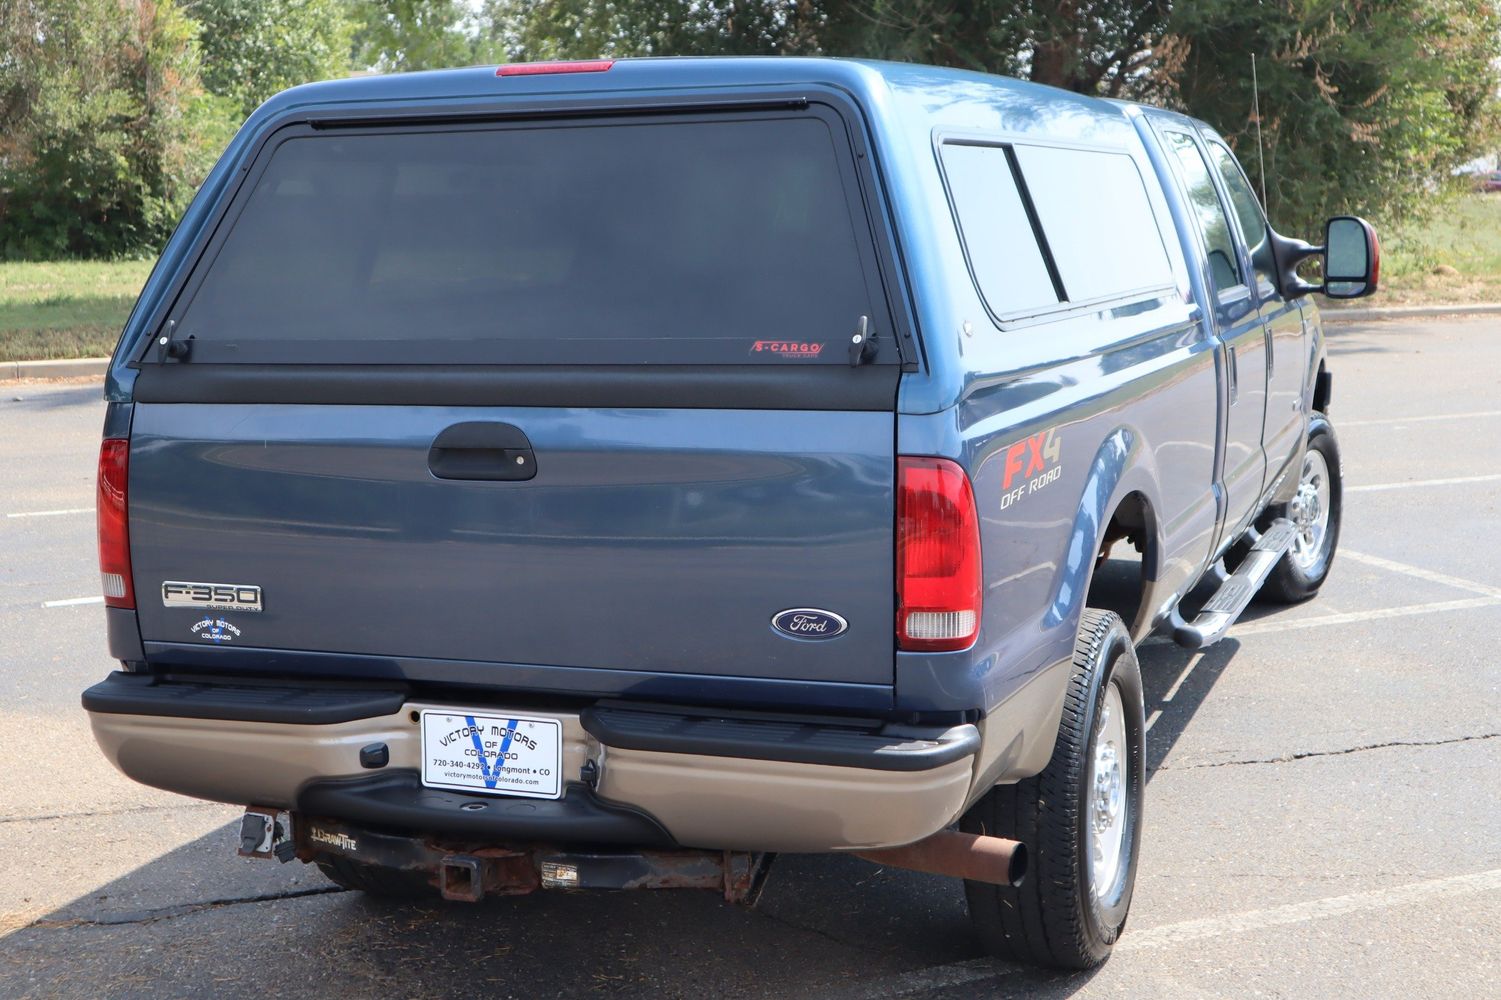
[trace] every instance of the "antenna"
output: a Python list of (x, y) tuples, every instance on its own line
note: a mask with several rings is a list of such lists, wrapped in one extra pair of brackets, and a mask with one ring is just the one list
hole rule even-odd
[(1261, 116), (1259, 106), (1259, 82), (1258, 78), (1255, 52), (1251, 56), (1251, 61), (1253, 81), (1253, 115), (1255, 120), (1257, 137), (1259, 171), (1263, 210), (1269, 212), (1266, 190), (1266, 177), (1263, 140), (1262, 135)]

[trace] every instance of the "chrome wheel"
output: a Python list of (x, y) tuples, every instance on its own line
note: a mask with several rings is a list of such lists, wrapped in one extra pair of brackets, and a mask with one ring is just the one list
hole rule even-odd
[(1129, 806), (1126, 784), (1129, 749), (1127, 745), (1125, 717), (1121, 696), (1116, 684), (1108, 683), (1095, 729), (1088, 782), (1089, 852), (1090, 890), (1095, 899), (1107, 906), (1119, 896), (1123, 881)]
[(1310, 447), (1305, 455), (1297, 492), (1288, 505), (1288, 516), (1298, 531), (1288, 556), (1304, 572), (1311, 572), (1321, 559), (1329, 525), (1332, 490), (1328, 466), (1322, 452)]

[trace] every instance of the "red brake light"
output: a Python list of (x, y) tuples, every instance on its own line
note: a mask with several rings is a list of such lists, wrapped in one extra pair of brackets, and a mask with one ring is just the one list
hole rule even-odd
[(498, 77), (600, 72), (609, 70), (613, 65), (614, 59), (601, 59), (597, 60), (565, 61), (508, 64), (498, 67), (496, 73)]
[(898, 600), (897, 635), (900, 650), (947, 651), (968, 648), (977, 636), (983, 599), (979, 524), (972, 487), (965, 472), (951, 460), (926, 457), (901, 457), (898, 461), (898, 533), (897, 556)]
[(105, 604), (111, 607), (135, 609), (127, 527), (127, 485), (129, 442), (125, 439), (109, 438), (102, 442), (99, 454), (96, 505), (100, 571)]

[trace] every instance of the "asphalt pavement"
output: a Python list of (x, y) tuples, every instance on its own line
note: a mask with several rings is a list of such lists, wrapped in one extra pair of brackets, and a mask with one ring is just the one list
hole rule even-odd
[(850, 857), (782, 856), (756, 908), (731, 906), (706, 891), (536, 895), (484, 903), (393, 905), (335, 889), (313, 868), (236, 858), (237, 810), (143, 788), (115, 773), (95, 748), (77, 695), (108, 671), (94, 551), (92, 482), (103, 408), (98, 383), (6, 384), (0, 398), (0, 997), (106, 996), (575, 997), (1475, 997), (1501, 994), (1501, 615), (1501, 317), (1332, 325), (1333, 417), (1343, 449), (1347, 507), (1339, 555), (1322, 595), (1294, 609), (1254, 608), (1223, 643), (1199, 655), (1153, 639), (1140, 649), (1148, 697), (1150, 778), (1141, 865), (1130, 924), (1112, 960), (1092, 974), (1060, 975), (983, 959), (969, 929), (960, 885), (942, 878), (887, 870)]

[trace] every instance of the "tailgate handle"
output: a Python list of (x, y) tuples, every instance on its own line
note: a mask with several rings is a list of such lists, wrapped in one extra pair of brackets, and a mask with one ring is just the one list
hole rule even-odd
[(530, 442), (517, 426), (498, 422), (466, 422), (450, 426), (437, 435), (428, 453), (428, 467), (435, 477), (448, 480), (522, 481), (532, 479), (536, 473), (536, 460)]

